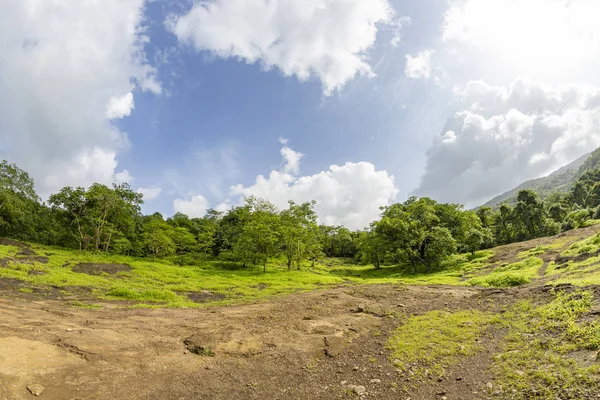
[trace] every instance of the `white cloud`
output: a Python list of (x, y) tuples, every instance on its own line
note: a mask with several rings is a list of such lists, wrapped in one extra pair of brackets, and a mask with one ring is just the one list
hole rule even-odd
[(160, 86), (154, 78), (154, 71), (144, 60), (143, 47), (145, 40), (142, 35), (143, 0), (109, 0), (98, 2), (71, 0), (5, 0), (0, 3), (0, 116), (0, 154), (29, 172), (33, 176), (43, 197), (65, 185), (88, 185), (93, 182), (110, 183), (125, 176), (117, 171), (117, 154), (129, 146), (127, 135), (110, 123), (110, 119), (128, 116), (133, 106), (133, 91), (136, 87), (160, 93)]
[(433, 50), (424, 50), (420, 52), (415, 56), (407, 55), (406, 54), (405, 74), (407, 77), (415, 79), (422, 78), (427, 79), (431, 77), (432, 70), (431, 61)]
[(193, 46), (199, 51), (207, 50), (221, 58), (234, 58), (250, 63), (260, 62), (266, 70), (276, 67), (286, 76), (295, 76), (302, 82), (314, 76), (320, 80), (325, 94), (329, 95), (338, 90), (357, 75), (372, 76), (373, 72), (367, 61), (366, 52), (375, 42), (379, 24), (400, 23), (393, 20), (394, 12), (388, 0), (217, 0), (210, 2), (197, 2), (186, 15), (172, 17), (168, 25), (179, 40)]
[(444, 132), (428, 151), (426, 172), (416, 193), (443, 201), (461, 202), (471, 206), (479, 205), (495, 195), (511, 189), (526, 180), (541, 176), (600, 146), (600, 88), (576, 86), (568, 86), (557, 88), (525, 80), (518, 80), (508, 87), (491, 86), (481, 81), (472, 82), (463, 90), (456, 90), (455, 94), (458, 102), (463, 105), (463, 109), (447, 122)]
[(134, 107), (134, 99), (133, 94), (130, 92), (121, 97), (111, 97), (107, 106), (106, 115), (108, 119), (122, 118), (126, 116), (130, 116), (131, 112)]
[[(244, 197), (253, 196), (269, 199), (279, 208), (287, 208), (289, 199), (299, 203), (315, 200), (317, 201), (315, 208), (321, 223), (336, 225), (343, 225), (351, 229), (362, 229), (379, 217), (380, 212), (379, 207), (393, 204), (398, 190), (393, 176), (384, 171), (377, 171), (372, 163), (364, 162), (352, 163), (348, 162), (341, 166), (332, 165), (329, 169), (310, 176), (293, 176), (284, 169), (271, 171), (268, 177), (258, 176), (254, 184), (250, 186), (237, 185), (231, 188), (232, 199), (225, 204), (239, 204)], [(216, 209), (223, 209), (226, 205), (220, 205)]]
[(208, 208), (209, 204), (207, 199), (201, 195), (193, 195), (189, 200), (181, 199), (175, 199), (173, 203), (173, 207), (176, 212), (180, 212), (185, 214), (192, 218), (200, 218), (204, 216)]
[(114, 182), (118, 184), (122, 184), (125, 183), (130, 184), (134, 179), (134, 178), (128, 170), (124, 170), (115, 174)]
[(453, 0), (447, 12), (442, 30), (442, 38), (450, 47), (461, 46), (459, 60), (465, 60), (465, 54), (471, 51), (475, 53), (475, 58), (488, 60), (486, 67), (490, 69), (510, 69), (518, 74), (543, 78), (566, 76), (577, 76), (579, 67), (586, 67), (590, 60), (600, 55), (600, 28), (596, 16), (600, 14), (600, 2), (593, 0), (566, 1), (562, 0)]
[(303, 156), (303, 154), (292, 149), (287, 145), (288, 141), (287, 139), (280, 138), (280, 142), (283, 146), (280, 151), (284, 161), (283, 170), (284, 173), (296, 175), (299, 173), (300, 162)]
[(139, 193), (143, 195), (144, 202), (145, 201), (150, 201), (156, 199), (162, 192), (162, 188), (154, 186), (152, 187), (145, 188), (141, 187), (137, 189), (137, 193)]

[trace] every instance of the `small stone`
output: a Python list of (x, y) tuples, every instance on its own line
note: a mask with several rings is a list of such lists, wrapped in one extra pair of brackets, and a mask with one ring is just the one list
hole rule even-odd
[(380, 350), (379, 355), (384, 355), (384, 353), (385, 352), (381, 351)]
[(449, 399), (445, 396), (442, 396), (441, 399), (442, 400), (446, 400)]
[(359, 369), (359, 367), (358, 366), (354, 366), (353, 369), (354, 371), (358, 371)]
[(72, 332), (73, 330), (73, 328), (67, 328), (66, 331), (68, 332)]
[(38, 384), (34, 384), (27, 386), (27, 390), (32, 394), (35, 396), (38, 396), (42, 394), (45, 388), (42, 385)]
[(364, 312), (365, 310), (365, 305), (363, 304), (359, 304), (357, 308), (357, 311), (360, 312)]
[(360, 386), (350, 385), (347, 387), (352, 390), (356, 395), (361, 396), (365, 394), (366, 393), (366, 389), (364, 386)]
[(456, 379), (455, 377), (456, 381), (461, 381), (462, 379), (462, 377), (456, 377)]
[(397, 307), (404, 308), (405, 306), (405, 305), (400, 303), (400, 304), (397, 305)]
[(491, 390), (493, 389), (493, 384), (491, 382), (487, 382), (489, 383), (486, 383), (486, 387)]
[(438, 396), (442, 396), (446, 395), (446, 391), (439, 391), (441, 392), (437, 392), (436, 395)]
[(189, 350), (184, 350), (183, 353), (185, 354), (189, 354)]
[(517, 375), (522, 376), (526, 375), (525, 374), (523, 371), (519, 370), (516, 370), (514, 371)]
[(372, 384), (376, 384), (381, 383), (381, 380), (379, 379), (371, 379), (370, 382)]

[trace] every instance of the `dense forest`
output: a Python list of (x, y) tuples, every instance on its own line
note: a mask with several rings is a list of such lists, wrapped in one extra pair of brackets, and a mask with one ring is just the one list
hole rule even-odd
[(458, 204), (441, 204), (429, 198), (413, 198), (381, 209), (381, 218), (362, 231), (351, 231), (342, 226), (319, 225), (313, 202), (298, 204), (290, 201), (287, 209), (279, 210), (268, 200), (250, 197), (241, 205), (224, 212), (209, 210), (203, 218), (191, 218), (181, 212), (165, 219), (160, 213), (141, 215), (143, 197), (126, 184), (112, 185), (93, 184), (89, 188), (65, 187), (42, 202), (35, 190), (33, 181), (27, 173), (16, 166), (5, 161), (0, 164), (0, 235), (22, 240), (95, 252), (106, 252), (152, 258), (171, 257), (181, 263), (197, 260), (216, 259), (243, 267), (266, 267), (268, 258), (280, 257), (290, 270), (325, 257), (347, 257), (379, 268), (383, 265), (402, 263), (417, 272), (432, 271), (440, 268), (447, 257), (458, 252), (472, 252), (497, 245), (551, 235), (582, 226), (587, 220), (600, 218), (600, 169), (590, 170), (580, 176), (568, 193), (553, 193), (543, 201), (531, 190), (520, 190), (515, 207), (503, 204), (497, 211), (485, 206), (471, 211)]

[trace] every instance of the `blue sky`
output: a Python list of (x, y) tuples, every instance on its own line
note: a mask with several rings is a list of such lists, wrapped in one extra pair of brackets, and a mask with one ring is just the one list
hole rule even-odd
[[(278, 138), (285, 137), (294, 149), (305, 154), (301, 170), (304, 175), (311, 175), (345, 161), (376, 161), (376, 168), (393, 172), (399, 184), (398, 200), (405, 198), (417, 187), (425, 166), (425, 152), (450, 114), (448, 103), (450, 96), (436, 87), (408, 79), (403, 75), (404, 55), (430, 45), (441, 22), (445, 2), (441, 1), (418, 4), (406, 1), (391, 3), (394, 7), (410, 13), (411, 22), (401, 29), (402, 41), (397, 47), (390, 44), (393, 33), (388, 31), (378, 32), (378, 42), (367, 54), (377, 76), (355, 78), (340, 92), (324, 98), (318, 78), (301, 83), (296, 77), (286, 77), (278, 70), (265, 71), (259, 63), (247, 64), (234, 59), (223, 60), (179, 46), (176, 38), (162, 23), (173, 10), (165, 1), (148, 4), (146, 14), (150, 21), (150, 45), (146, 48), (150, 60), (159, 52), (172, 51), (164, 68), (159, 68), (159, 77), (169, 94), (163, 97), (141, 92), (136, 93), (135, 110), (130, 117), (119, 122), (119, 127), (128, 133), (136, 148), (121, 157), (119, 165), (130, 171), (141, 185), (158, 185), (177, 195), (184, 195), (188, 192), (199, 192), (217, 205), (232, 184), (252, 184), (257, 175), (266, 173), (282, 164)], [(225, 169), (219, 183), (220, 194), (211, 189), (213, 168)], [(151, 203), (166, 213), (171, 212), (171, 200), (166, 196)], [(218, 156), (219, 151), (231, 152), (234, 165), (223, 165)], [(172, 186), (170, 172), (182, 175), (179, 189)], [(205, 165), (197, 160), (197, 152), (213, 154)], [(193, 175), (185, 176), (192, 168)]]
[(544, 175), (600, 145), (600, 83), (595, 73), (600, 62), (600, 29), (591, 17), (600, 7), (593, 1), (500, 0), (492, 4), (484, 0), (239, 0), (179, 1), (107, 0), (101, 4), (71, 0), (24, 1), (8, 0), (0, 5), (0, 135), (0, 155), (31, 173), (43, 198), (67, 185), (126, 182), (146, 195), (145, 213), (159, 211), (168, 216), (179, 210), (198, 217), (209, 207), (224, 209), (238, 204), (249, 194), (268, 198), (281, 208), (289, 201), (315, 200), (322, 221), (361, 229), (378, 216), (378, 208), (414, 194), (475, 206), (525, 180)]

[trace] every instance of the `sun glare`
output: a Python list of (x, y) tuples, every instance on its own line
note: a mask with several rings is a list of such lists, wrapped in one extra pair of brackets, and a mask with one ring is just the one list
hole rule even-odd
[(462, 42), (474, 46), (499, 67), (516, 69), (518, 73), (544, 77), (554, 77), (567, 75), (585, 66), (585, 62), (597, 56), (600, 51), (600, 25), (597, 20), (600, 13), (600, 1), (594, 0), (467, 0), (453, 7), (446, 13), (446, 23), (444, 27), (444, 40)]

